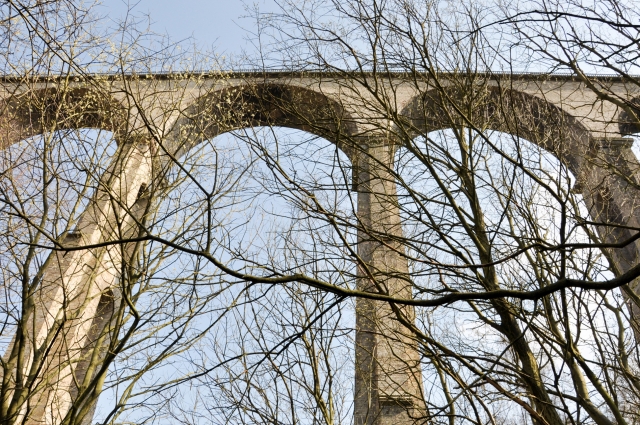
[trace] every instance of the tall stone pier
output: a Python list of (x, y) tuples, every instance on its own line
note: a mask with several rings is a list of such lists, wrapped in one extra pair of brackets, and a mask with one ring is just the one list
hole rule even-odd
[[(356, 425), (406, 425), (423, 423), (427, 417), (422, 390), (422, 376), (417, 342), (403, 321), (413, 324), (415, 315), (413, 307), (360, 298), (356, 303), (356, 371), (354, 411)], [(357, 171), (358, 208), (357, 215), (361, 225), (358, 237), (358, 254), (362, 262), (358, 270), (358, 286), (360, 290), (406, 299), (412, 298), (412, 289), (404, 246), (401, 242), (402, 233), (395, 180), (390, 172), (393, 168), (395, 146), (385, 137), (380, 136), (366, 140), (358, 159)]]

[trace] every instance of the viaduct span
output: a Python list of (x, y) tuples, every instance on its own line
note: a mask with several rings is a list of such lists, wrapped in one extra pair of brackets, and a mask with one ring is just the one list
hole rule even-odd
[[(631, 229), (640, 229), (640, 194), (629, 135), (639, 131), (633, 111), (622, 107), (640, 96), (639, 86), (618, 78), (592, 78), (595, 88), (574, 77), (526, 75), (465, 75), (367, 74), (344, 74), (288, 72), (250, 73), (63, 76), (51, 78), (1, 77), (0, 143), (4, 147), (56, 128), (100, 128), (114, 132), (121, 152), (103, 176), (104, 184), (82, 215), (76, 232), (67, 235), (62, 244), (72, 247), (96, 245), (113, 240), (116, 216), (122, 218), (124, 231), (134, 234), (150, 199), (139, 194), (156, 184), (154, 173), (163, 166), (174, 166), (177, 158), (199, 143), (231, 130), (254, 126), (282, 126), (309, 131), (334, 143), (350, 157), (358, 196), (357, 213), (367, 230), (392, 234), (401, 233), (395, 189), (383, 166), (393, 159), (393, 150), (405, 139), (453, 125), (474, 126), (461, 112), (453, 123), (448, 112), (457, 106), (475, 102), (474, 110), (481, 111), (483, 129), (493, 129), (517, 135), (538, 144), (558, 157), (579, 179), (575, 189), (581, 191), (595, 221), (622, 225), (602, 232), (602, 237), (611, 244), (634, 238)], [(19, 392), (35, 353), (47, 346), (57, 353), (37, 375), (53, 384), (31, 395), (31, 404), (16, 413), (16, 424), (61, 424), (77, 394), (75, 385), (87, 377), (82, 355), (95, 342), (94, 330), (103, 326), (110, 304), (103, 295), (117, 283), (118, 253), (92, 248), (53, 253), (43, 273), (41, 288), (31, 295), (37, 308), (29, 320), (28, 343), (14, 374), (8, 378)], [(417, 345), (404, 335), (388, 302), (357, 299), (355, 424), (420, 424), (422, 383)], [(364, 231), (358, 245), (360, 264), (359, 290), (382, 291), (371, 282), (379, 276), (384, 293), (411, 299), (411, 288), (389, 275), (408, 272), (406, 260), (386, 245), (367, 239)], [(620, 274), (634, 271), (640, 257), (640, 241), (636, 240), (618, 249), (612, 249), (610, 256)], [(52, 340), (50, 332), (63, 310), (75, 312), (59, 341)], [(402, 307), (407, 318), (413, 317), (411, 307)], [(598, 92), (598, 87), (606, 88), (607, 97)], [(10, 357), (13, 344), (4, 356)]]

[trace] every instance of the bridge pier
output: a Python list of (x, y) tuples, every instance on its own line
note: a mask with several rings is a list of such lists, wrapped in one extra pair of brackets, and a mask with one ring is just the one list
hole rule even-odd
[[(62, 250), (53, 251), (41, 269), (40, 279), (36, 278), (23, 302), (24, 319), (4, 357), (7, 366), (2, 380), (12, 389), (2, 394), (2, 417), (11, 419), (11, 423), (58, 425), (68, 416), (73, 402), (87, 386), (95, 373), (95, 358), (103, 356), (108, 342), (109, 327), (125, 247), (117, 244), (81, 249), (74, 248), (103, 244), (129, 237), (138, 229), (136, 218), (132, 215), (143, 184), (147, 184), (152, 171), (152, 147), (147, 143), (128, 143), (121, 146), (106, 173), (101, 177), (96, 194), (80, 218), (75, 230), (66, 234), (61, 242)], [(73, 414), (92, 412), (94, 405), (83, 408), (75, 405)]]
[[(411, 335), (410, 331), (398, 320), (398, 315), (411, 324), (415, 319), (414, 308), (359, 298), (356, 302), (356, 367), (354, 413), (356, 425), (404, 425), (425, 423), (426, 411), (423, 396), (421, 367), (417, 341)], [(409, 277), (407, 260), (402, 255), (404, 247), (399, 241), (402, 235), (395, 180), (389, 171), (394, 157), (394, 146), (385, 140), (364, 148), (358, 159), (357, 171), (358, 209), (359, 230), (358, 235), (358, 253), (361, 263), (358, 268), (358, 289), (406, 298), (412, 297), (412, 286)]]
[[(606, 139), (592, 139), (591, 144), (594, 145), (595, 155), (589, 162), (587, 170), (579, 183), (592, 220), (606, 224), (597, 228), (602, 243), (617, 244), (632, 241), (625, 246), (617, 248), (608, 248), (604, 250), (616, 275), (624, 274), (640, 263), (640, 239), (632, 240), (640, 230), (640, 164), (631, 149), (633, 142), (633, 138), (608, 138)], [(637, 342), (640, 342), (640, 277), (620, 289), (628, 305), (632, 329)]]

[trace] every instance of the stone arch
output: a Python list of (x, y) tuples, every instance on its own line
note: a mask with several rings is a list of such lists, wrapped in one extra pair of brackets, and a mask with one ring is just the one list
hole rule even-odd
[(352, 159), (353, 151), (348, 141), (356, 132), (355, 122), (341, 104), (323, 93), (294, 85), (269, 83), (247, 84), (217, 90), (200, 97), (190, 106), (177, 121), (169, 135), (167, 149), (178, 158), (202, 141), (210, 139), (223, 133), (243, 128), (261, 126), (278, 126), (302, 130), (326, 139), (335, 144)]
[[(401, 116), (409, 126), (410, 132), (407, 136), (412, 137), (431, 131), (444, 129), (457, 125), (470, 127), (474, 125), (480, 130), (494, 130), (520, 137), (529, 141), (552, 153), (576, 176), (580, 175), (588, 156), (595, 152), (588, 129), (574, 117), (546, 100), (512, 89), (504, 89), (496, 86), (482, 87), (475, 93), (469, 93), (454, 89), (432, 90), (411, 100), (402, 111)], [(469, 119), (464, 118), (467, 113), (475, 114)], [(465, 110), (455, 110), (456, 106)]]
[[(634, 226), (635, 222), (628, 205), (636, 205), (637, 191), (632, 190), (625, 194), (623, 188), (630, 186), (615, 175), (625, 171), (618, 160), (620, 154), (610, 142), (593, 139), (589, 130), (575, 117), (544, 99), (520, 91), (493, 86), (483, 88), (476, 93), (468, 93), (454, 90), (433, 90), (412, 99), (402, 111), (402, 118), (411, 132), (408, 136), (413, 137), (430, 131), (441, 130), (456, 125), (467, 126), (476, 125), (479, 130), (494, 130), (520, 137), (548, 151), (567, 167), (577, 180), (572, 190), (581, 193), (591, 216), (595, 222), (602, 223), (598, 226), (602, 237), (610, 243), (631, 240), (633, 232), (623, 226)], [(626, 270), (640, 258), (640, 247), (635, 243), (611, 250), (614, 255), (622, 257), (615, 262), (627, 264), (620, 270)], [(466, 123), (461, 114), (471, 110), (468, 105), (473, 105), (474, 120)], [(452, 109), (453, 105), (466, 109), (460, 113)]]
[(2, 131), (0, 135), (0, 148), (7, 147), (21, 140), (50, 131), (84, 128), (96, 128), (110, 131), (116, 134), (126, 129), (126, 115), (121, 104), (111, 97), (102, 92), (88, 88), (46, 88), (38, 90), (24, 92), (0, 101), (0, 127)]
[[(616, 275), (621, 275), (635, 267), (640, 260), (640, 243), (636, 240), (637, 230), (640, 226), (637, 214), (640, 198), (637, 181), (637, 162), (630, 149), (629, 139), (612, 138), (598, 139), (575, 117), (544, 99), (515, 90), (496, 87), (487, 87), (480, 93), (463, 93), (452, 90), (433, 90), (411, 100), (403, 110), (401, 118), (410, 130), (406, 136), (413, 137), (431, 131), (445, 129), (454, 125), (469, 126), (474, 123), (465, 122), (457, 112), (452, 110), (453, 105), (464, 108), (475, 103), (474, 111), (476, 120), (483, 125), (478, 130), (496, 130), (523, 138), (551, 153), (573, 173), (577, 180), (572, 190), (581, 193), (600, 237), (600, 242), (623, 245), (604, 249)], [(640, 103), (640, 97), (628, 101), (629, 108), (618, 115), (620, 133), (625, 136), (640, 131), (637, 121), (629, 111), (635, 111)], [(636, 339), (640, 341), (640, 304), (633, 300), (623, 291), (629, 306)], [(631, 291), (637, 294), (640, 284), (637, 278), (629, 284)]]

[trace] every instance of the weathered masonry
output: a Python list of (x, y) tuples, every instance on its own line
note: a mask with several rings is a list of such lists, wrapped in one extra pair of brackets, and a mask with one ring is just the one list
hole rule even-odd
[[(471, 75), (462, 86), (450, 75), (387, 74), (383, 75), (272, 72), (252, 73), (63, 76), (52, 78), (28, 78), (6, 77), (0, 80), (2, 111), (0, 117), (0, 143), (3, 148), (39, 133), (67, 128), (100, 128), (115, 132), (120, 152), (103, 176), (103, 185), (82, 215), (77, 232), (65, 236), (65, 246), (100, 245), (104, 247), (52, 253), (42, 277), (42, 289), (32, 295), (36, 313), (30, 317), (27, 349), (22, 355), (21, 372), (9, 379), (27, 375), (34, 354), (47, 344), (55, 354), (38, 373), (47, 385), (34, 387), (31, 404), (19, 419), (29, 424), (59, 424), (77, 395), (76, 384), (88, 374), (81, 356), (97, 341), (93, 333), (105, 326), (118, 274), (120, 251), (107, 243), (136, 232), (151, 196), (139, 196), (155, 184), (154, 175), (161, 167), (174, 166), (182, 154), (202, 141), (233, 129), (270, 125), (302, 129), (330, 140), (346, 153), (354, 167), (354, 186), (358, 192), (358, 213), (364, 228), (357, 249), (366, 266), (359, 278), (360, 290), (379, 291), (382, 284), (388, 294), (410, 299), (412, 290), (397, 275), (408, 272), (408, 266), (395, 249), (365, 237), (370, 231), (393, 235), (402, 232), (394, 189), (386, 167), (403, 139), (454, 125), (474, 126), (511, 133), (540, 145), (563, 161), (578, 179), (575, 190), (581, 191), (595, 221), (616, 226), (602, 228), (601, 238), (612, 244), (633, 240), (609, 253), (620, 275), (640, 264), (640, 241), (633, 238), (634, 229), (640, 229), (640, 187), (629, 135), (639, 131), (633, 111), (625, 110), (614, 99), (631, 102), (640, 96), (639, 86), (616, 78), (594, 78), (613, 95), (607, 100), (574, 77), (525, 75)], [(420, 357), (416, 343), (406, 336), (388, 303), (361, 299), (357, 301), (355, 424), (416, 424), (422, 410)], [(451, 121), (450, 107), (471, 102), (482, 119), (480, 125), (460, 113)], [(58, 340), (51, 340), (49, 331), (62, 311), (74, 314)], [(401, 307), (408, 318), (414, 317), (410, 307)]]

